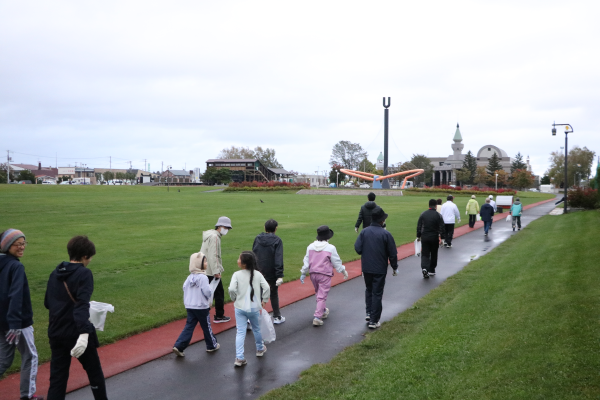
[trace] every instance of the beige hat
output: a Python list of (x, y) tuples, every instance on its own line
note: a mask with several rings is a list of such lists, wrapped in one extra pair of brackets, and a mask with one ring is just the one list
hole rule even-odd
[(472, 194), (471, 199), (475, 199), (476, 197), (477, 196), (473, 195)]
[(205, 258), (205, 255), (201, 252), (191, 254), (189, 268), (190, 273), (195, 274), (206, 274), (206, 269), (202, 268), (203, 267), (202, 263)]

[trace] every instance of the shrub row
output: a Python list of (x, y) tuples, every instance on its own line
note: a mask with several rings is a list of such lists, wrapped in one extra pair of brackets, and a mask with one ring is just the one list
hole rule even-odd
[(291, 187), (277, 186), (270, 187), (266, 186), (260, 187), (228, 187), (224, 189), (224, 192), (228, 192), (249, 191), (258, 191), (256, 192), (265, 191), (297, 191), (304, 188), (310, 188), (308, 187), (301, 187), (295, 186)]
[(253, 182), (233, 182), (229, 184), (229, 188), (254, 188), (271, 187), (284, 188), (282, 189), (289, 188), (294, 188), (298, 189), (305, 188), (310, 188), (310, 185), (307, 183), (293, 182), (295, 183), (275, 181), (263, 182), (251, 181)]
[(500, 189), (496, 190), (492, 189), (487, 190), (471, 189), (463, 189), (459, 187), (454, 188), (447, 186), (448, 187), (416, 188), (411, 188), (406, 190), (410, 192), (441, 193), (439, 192), (448, 193), (472, 194), (493, 195), (516, 195), (517, 191), (510, 189)]
[(584, 189), (577, 187), (576, 188), (568, 192), (568, 198), (569, 206), (577, 208), (592, 209), (600, 208), (600, 199), (598, 194), (598, 190), (588, 188)]

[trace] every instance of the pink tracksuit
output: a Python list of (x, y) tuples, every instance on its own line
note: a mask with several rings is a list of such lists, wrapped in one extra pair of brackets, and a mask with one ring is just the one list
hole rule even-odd
[(326, 308), (326, 302), (329, 291), (331, 287), (331, 280), (334, 268), (341, 274), (345, 269), (335, 247), (326, 241), (315, 241), (308, 246), (306, 254), (304, 258), (304, 264), (301, 270), (302, 274), (310, 273), (310, 278), (314, 286), (317, 302), (316, 311), (314, 317), (321, 319)]

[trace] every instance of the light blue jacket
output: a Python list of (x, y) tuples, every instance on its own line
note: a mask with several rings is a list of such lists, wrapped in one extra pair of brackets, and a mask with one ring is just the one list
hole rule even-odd
[(511, 207), (510, 211), (512, 216), (521, 216), (523, 210), (523, 206), (519, 201), (515, 201)]

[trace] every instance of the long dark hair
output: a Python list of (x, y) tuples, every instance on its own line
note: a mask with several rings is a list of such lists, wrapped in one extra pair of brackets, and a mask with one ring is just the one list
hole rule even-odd
[(240, 260), (241, 264), (245, 266), (245, 269), (250, 271), (250, 283), (251, 291), (250, 300), (253, 301), (254, 293), (254, 288), (252, 284), (253, 280), (254, 271), (257, 266), (257, 262), (255, 254), (251, 251), (243, 251), (240, 255)]

